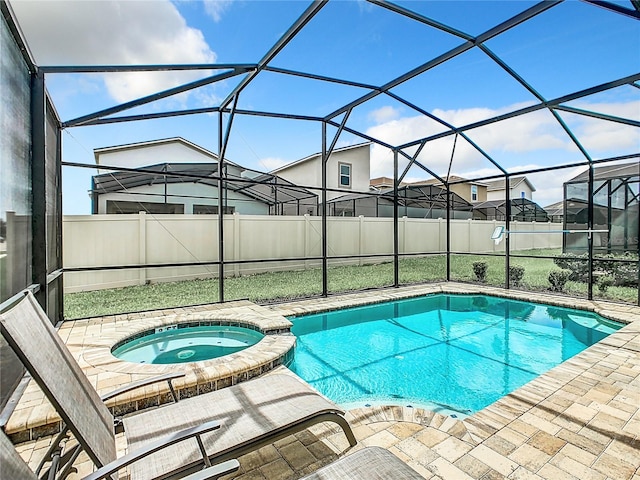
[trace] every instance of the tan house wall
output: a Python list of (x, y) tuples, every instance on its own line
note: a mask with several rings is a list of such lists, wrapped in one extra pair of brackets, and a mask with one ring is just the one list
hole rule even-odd
[[(365, 192), (369, 190), (370, 174), (370, 145), (366, 144), (356, 147), (334, 151), (327, 162), (327, 188), (340, 189), (338, 192), (328, 191), (327, 196), (328, 200), (353, 192)], [(321, 155), (318, 154), (301, 161), (282, 167), (271, 172), (297, 185), (308, 187), (322, 187)], [(339, 185), (339, 163), (346, 163), (351, 165), (351, 185), (348, 189)], [(309, 188), (320, 197), (321, 191)]]
[(465, 200), (471, 203), (483, 202), (487, 200), (487, 188), (481, 185), (477, 185), (477, 189), (478, 197), (476, 201), (472, 201), (471, 192), (471, 188), (472, 184), (468, 183), (460, 183), (451, 185), (451, 191), (457, 194)]

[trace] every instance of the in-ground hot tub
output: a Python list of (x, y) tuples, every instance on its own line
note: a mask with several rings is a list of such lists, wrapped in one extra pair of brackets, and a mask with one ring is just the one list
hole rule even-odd
[(142, 332), (120, 342), (113, 347), (111, 352), (115, 357), (128, 362), (151, 364), (172, 364), (202, 361), (217, 358), (237, 352), (258, 343), (265, 336), (261, 332), (249, 328), (232, 326), (210, 325), (191, 326), (187, 325), (171, 325)]

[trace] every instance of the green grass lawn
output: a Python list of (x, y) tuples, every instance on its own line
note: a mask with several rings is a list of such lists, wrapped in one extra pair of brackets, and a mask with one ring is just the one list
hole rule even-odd
[[(217, 302), (219, 298), (217, 279), (195, 280), (153, 284), (95, 291), (65, 294), (65, 319), (71, 319)], [(303, 270), (266, 273), (225, 279), (225, 300), (246, 299), (261, 303), (316, 296), (322, 294), (322, 281), (321, 268)], [(335, 266), (328, 269), (328, 290), (333, 293), (347, 292), (393, 285), (393, 262), (372, 265), (354, 266)], [(402, 285), (446, 280), (446, 255), (437, 255), (425, 257), (408, 257), (401, 259), (399, 266), (399, 280)], [(472, 264), (477, 261), (487, 262), (488, 266), (485, 285), (504, 286), (505, 270), (504, 257), (473, 255), (451, 255), (451, 276), (453, 281), (476, 282)], [(516, 258), (511, 257), (511, 265), (520, 265), (526, 269), (520, 290), (545, 291), (549, 289), (548, 275), (551, 270), (558, 269), (552, 259)], [(594, 297), (637, 303), (637, 288), (610, 287), (604, 295), (594, 287)], [(564, 293), (582, 297), (587, 296), (587, 284), (569, 281)], [(526, 252), (530, 255), (558, 255), (560, 250), (536, 250)]]

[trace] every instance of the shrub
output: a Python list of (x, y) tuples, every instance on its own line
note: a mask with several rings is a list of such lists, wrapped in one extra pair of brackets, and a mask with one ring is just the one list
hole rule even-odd
[(614, 278), (610, 276), (606, 275), (599, 278), (597, 282), (597, 285), (600, 292), (604, 293), (607, 291), (608, 287), (612, 286), (614, 283)]
[(480, 282), (485, 282), (488, 265), (486, 262), (474, 262), (473, 265), (473, 270), (477, 280)]
[(614, 284), (619, 286), (634, 287), (638, 287), (638, 268), (637, 264), (623, 263), (617, 263), (615, 269), (613, 277), (614, 277)]
[[(593, 268), (595, 272), (600, 272), (605, 276), (609, 276), (613, 278), (613, 285), (622, 286), (634, 287), (638, 285), (638, 270), (637, 263), (623, 262), (619, 260), (625, 260), (633, 262), (637, 262), (638, 258), (637, 255), (627, 252), (623, 254), (603, 254), (597, 253), (597, 258), (593, 258)], [(567, 254), (563, 254), (554, 258), (554, 262), (558, 267), (571, 271), (570, 280), (575, 281), (584, 282), (588, 281), (589, 270), (588, 255), (586, 254), (579, 255)]]
[(560, 292), (564, 291), (565, 284), (570, 278), (572, 272), (570, 270), (566, 270), (553, 270), (549, 273), (548, 280), (551, 285), (551, 290), (553, 291)]
[(523, 277), (525, 272), (525, 267), (518, 265), (513, 265), (509, 267), (510, 284), (514, 286), (520, 286)]
[[(561, 269), (570, 271), (570, 280), (575, 281), (586, 282), (588, 275), (588, 254), (578, 255), (565, 253), (554, 258), (554, 263)], [(573, 257), (575, 258), (568, 258)]]

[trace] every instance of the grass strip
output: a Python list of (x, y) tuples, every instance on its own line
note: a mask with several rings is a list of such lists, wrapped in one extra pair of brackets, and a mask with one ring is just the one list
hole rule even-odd
[[(198, 279), (65, 294), (65, 319), (73, 319), (211, 303), (219, 302), (218, 279)], [(248, 299), (257, 303), (264, 303), (316, 296), (322, 294), (322, 274), (320, 268), (302, 270), (271, 272), (225, 279), (225, 300)], [(386, 263), (357, 266), (333, 266), (328, 269), (328, 288), (331, 293), (338, 293), (393, 286), (393, 263)], [(399, 261), (399, 283), (405, 285), (446, 280), (446, 254), (423, 257), (405, 257)], [(500, 256), (470, 255), (455, 255), (451, 256), (451, 277), (453, 281), (468, 282), (477, 282), (471, 265), (476, 261), (485, 261), (488, 265), (485, 285), (504, 286), (505, 272), (505, 258)], [(552, 258), (519, 258), (511, 257), (511, 265), (519, 265), (525, 268), (524, 278), (518, 289), (533, 291), (545, 291), (549, 290), (548, 273), (557, 268)], [(610, 287), (604, 294), (594, 287), (594, 296), (598, 298), (633, 303), (637, 302), (637, 288)], [(579, 282), (567, 282), (565, 294), (581, 297), (587, 297), (587, 285)], [(558, 250), (533, 250), (527, 252), (533, 256), (556, 255)]]

